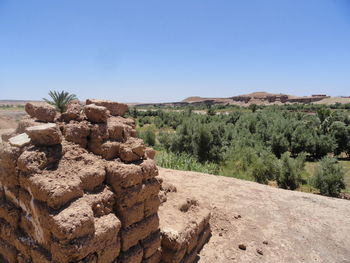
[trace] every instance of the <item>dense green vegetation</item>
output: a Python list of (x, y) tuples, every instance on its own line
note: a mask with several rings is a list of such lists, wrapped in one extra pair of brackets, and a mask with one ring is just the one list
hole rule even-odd
[[(279, 187), (287, 189), (302, 189), (307, 184), (310, 190), (320, 189), (321, 194), (338, 195), (331, 190), (325, 191), (316, 181), (325, 181), (330, 170), (336, 171), (329, 166), (322, 168), (326, 159), (322, 159), (329, 155), (341, 158), (348, 158), (350, 151), (350, 114), (348, 105), (335, 105), (331, 106), (294, 104), (279, 106), (261, 106), (255, 105), (248, 108), (221, 105), (211, 106), (185, 107), (173, 109), (131, 109), (130, 113), (137, 121), (137, 128), (139, 136), (149, 145), (155, 147), (158, 151), (157, 161), (160, 166), (177, 169), (207, 172), (265, 183), (275, 182)], [(317, 163), (321, 158), (320, 167), (315, 174), (309, 174), (305, 167), (306, 162)], [(339, 173), (338, 182), (343, 177), (343, 173)], [(343, 188), (338, 183), (337, 193)], [(332, 165), (337, 166), (334, 160)], [(199, 113), (198, 108), (203, 107)]]

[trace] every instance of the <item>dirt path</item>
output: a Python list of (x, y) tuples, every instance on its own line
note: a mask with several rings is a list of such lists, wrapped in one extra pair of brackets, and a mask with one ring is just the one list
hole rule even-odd
[[(251, 182), (231, 178), (184, 171), (178, 171), (160, 168), (160, 174), (164, 181), (174, 184), (180, 192), (185, 192), (196, 198), (203, 204), (211, 208), (212, 214), (211, 223), (213, 235), (201, 252), (199, 262), (323, 262), (327, 263), (334, 262), (350, 262), (350, 201), (325, 197), (301, 192), (283, 190)], [(238, 248), (239, 243), (247, 246), (246, 251)], [(257, 250), (261, 251), (263, 255), (259, 254)]]

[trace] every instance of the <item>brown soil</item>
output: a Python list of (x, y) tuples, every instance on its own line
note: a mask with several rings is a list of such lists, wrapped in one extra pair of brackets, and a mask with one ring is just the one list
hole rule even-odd
[(199, 262), (346, 262), (350, 262), (350, 201), (331, 198), (299, 192), (279, 189), (251, 182), (230, 178), (193, 172), (181, 171), (160, 168), (160, 175), (164, 182), (175, 185), (179, 194), (185, 195), (196, 198), (201, 205), (210, 208), (212, 214), (210, 221), (212, 236), (199, 255)]

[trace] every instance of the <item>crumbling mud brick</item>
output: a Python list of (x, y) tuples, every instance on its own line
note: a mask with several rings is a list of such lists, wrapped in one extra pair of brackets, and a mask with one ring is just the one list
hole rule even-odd
[(120, 258), (120, 263), (139, 263), (142, 261), (143, 255), (143, 251), (142, 247), (138, 244), (131, 248), (127, 251), (122, 254)]
[(122, 223), (124, 229), (135, 223), (141, 221), (144, 217), (144, 203), (142, 202), (139, 203), (137, 203), (133, 206), (129, 208), (119, 208), (117, 209), (117, 213)]
[(106, 107), (100, 106), (98, 106), (94, 104), (89, 104), (91, 105), (86, 105), (84, 109), (86, 117), (88, 118), (88, 120), (94, 123), (106, 123), (109, 115), (109, 112)]
[(0, 203), (0, 218), (4, 219), (7, 222), (13, 227), (15, 227), (18, 225), (20, 218), (20, 213), (21, 213), (20, 209), (11, 203), (11, 202), (4, 201)]
[(98, 254), (98, 255), (96, 263), (104, 263), (115, 262), (115, 258), (116, 260), (120, 253), (121, 244), (120, 246), (120, 239), (119, 236), (115, 243), (112, 243), (103, 248), (103, 250), (97, 252)]
[(165, 247), (162, 247), (162, 252), (161, 261), (165, 263), (180, 263), (184, 257), (186, 253), (186, 248), (182, 248), (178, 250), (172, 250)]
[(17, 165), (19, 170), (26, 173), (39, 173), (46, 168), (50, 169), (57, 165), (57, 164), (61, 158), (62, 154), (62, 149), (60, 145), (54, 145), (56, 146), (49, 147), (41, 146), (43, 147), (32, 146), (25, 150), (19, 157), (17, 161)]
[(60, 121), (68, 122), (73, 120), (77, 120), (81, 119), (81, 115), (82, 107), (79, 102), (80, 101), (74, 100), (67, 104), (65, 111), (62, 114), (61, 112)]
[(79, 199), (72, 203), (66, 208), (56, 215), (52, 217), (52, 220), (50, 220), (50, 226), (52, 233), (57, 239), (62, 240), (71, 240), (80, 237), (86, 236), (95, 232), (95, 225), (93, 212), (89, 204)]
[(26, 128), (34, 126), (38, 126), (44, 124), (41, 122), (39, 122), (32, 118), (24, 118), (18, 122), (18, 125), (15, 131), (16, 135), (17, 134), (25, 133)]
[(158, 249), (153, 255), (148, 258), (144, 258), (142, 261), (142, 263), (157, 263), (161, 262), (161, 251), (158, 247)]
[(43, 146), (60, 144), (62, 140), (62, 135), (60, 130), (56, 124), (54, 123), (49, 123), (47, 124), (40, 125), (38, 126), (34, 126), (26, 128), (26, 132), (31, 140), (31, 143), (35, 145), (43, 145)]
[(153, 232), (157, 231), (159, 228), (159, 220), (158, 215), (153, 215), (147, 218), (146, 218), (142, 221), (135, 224), (126, 229), (123, 229), (121, 233), (122, 249), (122, 251), (126, 251), (131, 247), (136, 245), (140, 240), (144, 239)]
[(124, 188), (130, 187), (141, 183), (142, 181), (142, 172), (141, 167), (136, 165), (130, 164), (124, 164), (120, 162), (109, 162), (106, 168), (107, 172), (107, 182), (112, 185), (112, 187), (116, 190), (114, 191), (119, 191), (119, 189)]
[(144, 213), (146, 217), (155, 213), (157, 213), (158, 210), (161, 202), (160, 199), (161, 198), (157, 195), (154, 195), (149, 198), (145, 200), (144, 205)]
[(82, 182), (78, 177), (66, 176), (60, 173), (56, 174), (52, 172), (46, 171), (41, 174), (36, 174), (28, 178), (24, 187), (32, 194), (34, 198), (40, 201), (44, 202), (50, 207), (54, 209), (58, 209), (70, 201), (79, 197), (83, 197)]
[[(116, 216), (110, 213), (109, 215), (98, 218), (95, 219), (95, 230), (94, 235), (90, 236), (86, 236), (81, 238), (75, 239), (67, 243), (53, 243), (51, 247), (51, 252), (53, 259), (60, 263), (75, 261), (79, 261), (95, 251), (101, 251), (107, 247), (113, 245), (118, 246), (118, 234), (121, 226), (120, 222)], [(113, 252), (117, 255), (116, 251)]]
[(142, 174), (143, 180), (146, 180), (151, 179), (157, 176), (158, 174), (158, 169), (154, 160), (148, 159), (145, 160), (144, 159), (140, 165), (140, 166), (142, 170)]
[(91, 191), (95, 188), (103, 183), (106, 177), (106, 172), (105, 167), (102, 162), (96, 162), (95, 164), (89, 165), (91, 164), (83, 165), (81, 166), (79, 171), (77, 171), (77, 175), (78, 175), (82, 183), (82, 188), (85, 190)]
[(79, 123), (70, 123), (65, 125), (63, 133), (66, 140), (77, 144), (84, 148), (86, 148), (88, 141), (87, 137), (90, 135), (90, 128), (86, 122), (81, 122)]
[(11, 245), (4, 240), (0, 239), (0, 260), (4, 259), (7, 260), (3, 262), (16, 262), (17, 260), (17, 250)]
[(160, 247), (161, 243), (161, 240), (160, 231), (156, 231), (140, 242), (144, 250), (144, 258), (150, 258), (153, 254), (157, 252), (157, 251)]
[(55, 107), (47, 103), (26, 103), (25, 107), (25, 111), (33, 118), (35, 118), (40, 121), (47, 122), (53, 122), (56, 116), (56, 112)]
[(124, 116), (125, 114), (128, 110), (128, 106), (125, 104), (111, 101), (105, 100), (87, 99), (86, 101), (86, 105), (94, 104), (100, 106), (106, 107), (110, 112), (111, 115), (116, 116)]

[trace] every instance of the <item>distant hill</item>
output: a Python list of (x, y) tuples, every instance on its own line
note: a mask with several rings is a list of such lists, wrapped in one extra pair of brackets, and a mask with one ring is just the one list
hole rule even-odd
[(210, 98), (206, 97), (192, 96), (187, 98), (182, 101), (184, 103), (195, 104), (208, 103), (210, 102), (214, 104), (230, 104), (244, 106), (248, 106), (252, 104), (263, 105), (283, 104), (300, 103), (306, 104), (311, 103), (323, 104), (346, 103), (350, 103), (350, 97), (331, 97), (324, 94), (314, 94), (310, 96), (296, 96), (284, 94), (275, 94), (261, 91), (248, 94), (244, 94), (227, 98)]

